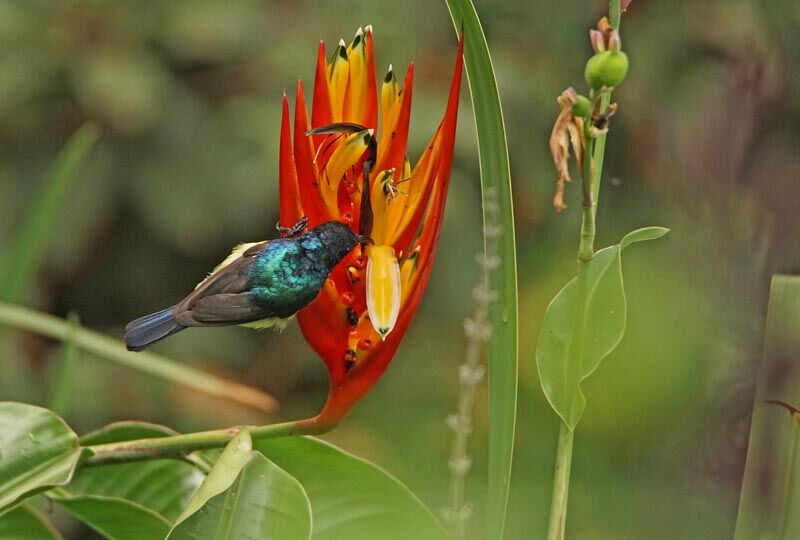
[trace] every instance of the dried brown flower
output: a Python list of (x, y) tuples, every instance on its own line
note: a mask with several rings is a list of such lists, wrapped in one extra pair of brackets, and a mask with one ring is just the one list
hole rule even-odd
[(584, 119), (573, 115), (572, 108), (578, 101), (578, 95), (573, 88), (568, 88), (557, 98), (561, 111), (555, 122), (549, 141), (550, 150), (557, 171), (556, 190), (553, 202), (556, 211), (560, 213), (566, 208), (563, 198), (564, 183), (571, 180), (569, 173), (570, 146), (580, 168), (583, 166), (584, 146)]

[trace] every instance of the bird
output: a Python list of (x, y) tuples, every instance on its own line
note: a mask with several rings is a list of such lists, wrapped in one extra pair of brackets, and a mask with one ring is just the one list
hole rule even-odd
[(355, 234), (349, 226), (339, 221), (328, 221), (306, 231), (307, 217), (290, 228), (277, 227), (283, 237), (265, 241), (240, 244), (189, 294), (174, 306), (133, 320), (125, 328), (124, 341), (128, 350), (140, 351), (189, 327), (199, 327), (237, 325), (254, 328), (285, 327), (297, 312), (315, 299), (329, 275), (337, 264), (360, 243), (372, 242), (370, 238)]

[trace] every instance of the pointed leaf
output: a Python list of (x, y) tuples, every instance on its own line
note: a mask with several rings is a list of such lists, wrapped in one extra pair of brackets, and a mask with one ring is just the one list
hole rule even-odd
[(167, 519), (143, 506), (128, 500), (87, 494), (74, 496), (62, 488), (57, 488), (48, 492), (48, 496), (105, 538), (109, 540), (157, 540), (163, 538), (169, 532), (171, 524)]
[(602, 360), (618, 345), (624, 333), (626, 322), (626, 302), (623, 285), (621, 261), (621, 250), (633, 243), (655, 239), (665, 234), (669, 230), (661, 227), (649, 227), (634, 231), (625, 236), (619, 244), (598, 251), (594, 256), (579, 272), (585, 272), (584, 281), (586, 303), (582, 313), (580, 277), (572, 280), (558, 293), (547, 308), (538, 341), (536, 355), (541, 384), (548, 401), (570, 429), (574, 429), (585, 407), (585, 399), (580, 386), (581, 382), (595, 371)]
[(77, 173), (81, 164), (99, 136), (98, 128), (92, 124), (84, 124), (70, 138), (61, 150), (48, 170), (41, 186), (41, 191), (9, 244), (3, 258), (7, 263), (0, 271), (0, 300), (14, 302), (22, 299), (46, 252), (47, 244), (57, 237), (55, 233), (59, 224), (58, 217), (63, 208), (65, 199), (72, 193), (74, 185), (79, 178)]
[(486, 536), (493, 540), (502, 539), (509, 490), (516, 418), (518, 367), (518, 314), (516, 252), (511, 180), (505, 128), (497, 83), (487, 42), (472, 0), (445, 0), (457, 31), (464, 29), (464, 59), (473, 106), (477, 134), (484, 216), (484, 231), (487, 225), (499, 226), (504, 234), (497, 240), (500, 265), (494, 276), (492, 287), (498, 294), (498, 299), (489, 305), (489, 319), (493, 334), (488, 346), (489, 438), (489, 479)]
[(178, 434), (178, 432), (166, 426), (149, 422), (135, 421), (121, 421), (114, 422), (94, 431), (88, 433), (80, 437), (80, 442), (82, 446), (91, 446), (147, 438), (152, 438), (169, 436)]
[(77, 436), (60, 417), (45, 409), (30, 405), (12, 402), (0, 402), (0, 512), (6, 510), (19, 501), (49, 487), (65, 484), (70, 480), (80, 455)]
[(800, 323), (800, 276), (774, 275), (772, 280), (762, 356), (757, 379), (747, 455), (734, 540), (751, 540), (756, 539), (787, 540), (800, 538), (800, 513), (797, 508), (800, 497), (800, 426), (796, 409), (800, 402), (800, 364), (796, 361), (800, 353), (800, 335), (797, 330)]
[(168, 536), (168, 540), (236, 540), (240, 539), (277, 540), (304, 540), (310, 538), (311, 514), (308, 498), (299, 482), (260, 454), (252, 451), (252, 442), (248, 432), (242, 431), (228, 445), (217, 461), (207, 478)]
[(428, 540), (448, 538), (442, 525), (417, 497), (396, 479), (373, 464), (344, 452), (329, 444), (313, 438), (293, 437), (258, 441), (253, 446), (277, 465), (300, 481), (308, 494), (313, 516), (312, 539), (317, 540), (373, 540), (377, 538), (384, 540), (399, 540), (403, 539)]
[(26, 504), (24, 504), (0, 516), (0, 537), (4, 540), (63, 540), (62, 536), (42, 514), (34, 508)]
[[(161, 539), (167, 535), (174, 521), (184, 508), (203, 480), (203, 475), (189, 464), (175, 460), (153, 460), (140, 462), (119, 464), (80, 470), (68, 486), (49, 491), (47, 495), (93, 529), (107, 538), (113, 540)], [(118, 422), (84, 437), (80, 440), (84, 445), (109, 443), (148, 437), (159, 437), (174, 434), (172, 430), (163, 426), (139, 422)]]

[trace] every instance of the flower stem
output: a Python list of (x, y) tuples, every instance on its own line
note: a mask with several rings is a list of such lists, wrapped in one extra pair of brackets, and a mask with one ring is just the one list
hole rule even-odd
[[(588, 126), (584, 134), (585, 149), (582, 178), (584, 196), (580, 239), (578, 253), (577, 285), (578, 305), (576, 316), (573, 343), (583, 343), (584, 322), (589, 290), (587, 285), (588, 273), (594, 253), (594, 243), (596, 232), (596, 213), (605, 151), (606, 133), (602, 133), (596, 138), (590, 137)], [(574, 434), (574, 430), (562, 419), (560, 423), (548, 533), (547, 540), (563, 540), (565, 536), (565, 529)], [(611, 0), (609, 9), (611, 26), (615, 29), (619, 28), (621, 11), (620, 0)], [(599, 111), (606, 111), (611, 101), (611, 90), (602, 92), (600, 98)], [(569, 353), (582, 356), (583, 351), (573, 348)], [(568, 380), (574, 380), (573, 374), (568, 374)], [(569, 364), (576, 365), (576, 361)]]
[(310, 435), (319, 434), (329, 430), (333, 426), (320, 423), (316, 417), (304, 420), (287, 422), (262, 426), (241, 426), (224, 429), (184, 434), (158, 438), (152, 438), (95, 445), (86, 447), (89, 457), (80, 465), (87, 467), (142, 460), (168, 458), (182, 458), (187, 454), (199, 450), (223, 447), (243, 429), (248, 430), (254, 440), (300, 435)]
[(567, 509), (569, 483), (574, 434), (562, 419), (560, 423), (560, 428), (556, 460), (549, 526), (547, 540), (560, 540), (564, 539), (564, 533)]
[(449, 461), (450, 479), (448, 490), (448, 505), (443, 511), (444, 517), (451, 527), (453, 540), (461, 540), (466, 537), (468, 524), (472, 514), (471, 506), (465, 500), (464, 492), (466, 477), (472, 465), (472, 459), (468, 452), (469, 436), (472, 430), (474, 402), (477, 387), (484, 380), (485, 370), (482, 360), (486, 345), (492, 334), (489, 318), (489, 305), (496, 297), (497, 293), (492, 290), (492, 272), (499, 267), (499, 239), (503, 230), (496, 222), (498, 208), (493, 188), (487, 188), (484, 197), (487, 221), (484, 229), (485, 253), (478, 254), (478, 261), (481, 267), (481, 279), (473, 294), (473, 313), (464, 323), (467, 346), (463, 363), (458, 370), (460, 385), (456, 412), (448, 416), (447, 422), (454, 435)]

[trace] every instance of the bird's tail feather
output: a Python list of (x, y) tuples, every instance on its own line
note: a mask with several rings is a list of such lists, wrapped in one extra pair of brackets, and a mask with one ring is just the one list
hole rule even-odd
[(139, 318), (129, 323), (125, 329), (126, 333), (124, 339), (128, 350), (135, 351), (140, 351), (159, 341), (186, 328), (178, 324), (175, 319), (172, 312), (173, 307), (164, 310), (148, 315)]

